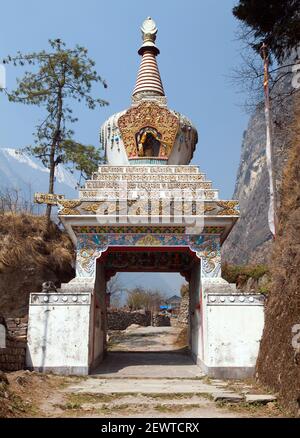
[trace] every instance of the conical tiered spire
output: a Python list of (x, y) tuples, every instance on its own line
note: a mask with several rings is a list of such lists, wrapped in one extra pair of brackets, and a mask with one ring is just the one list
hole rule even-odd
[(155, 23), (149, 16), (144, 22), (141, 28), (143, 39), (143, 44), (138, 52), (142, 57), (141, 64), (138, 73), (136, 84), (133, 93), (133, 97), (135, 100), (141, 95), (152, 96), (165, 96), (163, 87), (156, 59), (157, 54), (159, 54), (159, 49), (156, 47), (155, 42), (157, 32), (157, 28)]

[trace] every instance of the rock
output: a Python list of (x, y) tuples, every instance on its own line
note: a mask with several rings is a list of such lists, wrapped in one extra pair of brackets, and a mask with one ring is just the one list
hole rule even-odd
[(212, 384), (219, 387), (227, 387), (228, 385), (228, 383), (221, 380), (211, 380), (211, 384)]
[(247, 281), (246, 286), (244, 290), (246, 292), (250, 292), (259, 290), (258, 289), (258, 284), (256, 279), (250, 277)]
[(278, 399), (275, 396), (266, 394), (247, 394), (245, 397), (245, 399), (246, 403), (253, 404), (266, 404), (270, 402), (274, 402)]
[(3, 383), (7, 385), (9, 384), (9, 382), (6, 375), (3, 371), (0, 371), (0, 383)]
[(16, 383), (19, 385), (23, 387), (27, 386), (29, 382), (29, 378), (25, 376), (18, 376), (16, 379)]
[(215, 393), (213, 394), (213, 398), (215, 402), (238, 403), (244, 401), (244, 397), (241, 395), (236, 393), (226, 392), (221, 392), (219, 393)]
[(51, 292), (57, 292), (57, 289), (53, 281), (47, 281), (42, 284), (42, 292), (50, 293)]
[(127, 327), (125, 331), (129, 331), (137, 329), (143, 326), (139, 325), (140, 324), (131, 324), (131, 325)]

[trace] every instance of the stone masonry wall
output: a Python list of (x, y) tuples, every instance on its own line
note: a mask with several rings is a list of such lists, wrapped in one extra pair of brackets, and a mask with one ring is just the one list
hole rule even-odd
[(5, 371), (15, 371), (19, 370), (24, 369), (25, 365), (26, 341), (20, 341), (13, 338), (7, 335), (6, 344), (6, 348), (0, 348), (0, 370)]
[(156, 327), (164, 327), (169, 326), (171, 325), (170, 321), (170, 317), (166, 315), (158, 314), (154, 314), (153, 317), (153, 326)]
[(108, 309), (107, 314), (108, 330), (124, 330), (132, 324), (137, 324), (143, 326), (151, 326), (151, 313), (148, 311), (132, 311), (121, 309)]
[(171, 325), (175, 327), (179, 326), (180, 327), (187, 326), (189, 321), (189, 294), (185, 294), (182, 298), (181, 300), (180, 307), (177, 317), (172, 316), (171, 319)]
[(20, 318), (6, 318), (6, 324), (8, 332), (8, 335), (12, 336), (13, 338), (22, 339), (26, 339), (27, 337), (28, 319), (27, 315), (26, 317)]
[(24, 369), (25, 365), (25, 360), (27, 340), (27, 327), (28, 323), (27, 318), (9, 318), (5, 320), (2, 317), (2, 326), (5, 327), (5, 347), (0, 349), (0, 370), (5, 371), (15, 371), (19, 370)]

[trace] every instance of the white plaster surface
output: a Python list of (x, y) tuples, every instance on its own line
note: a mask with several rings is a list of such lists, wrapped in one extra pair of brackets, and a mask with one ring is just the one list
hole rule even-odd
[(207, 334), (206, 338), (207, 344), (207, 348), (205, 362), (207, 366), (216, 367), (220, 366), (225, 367), (229, 366), (236, 367), (254, 367), (256, 362), (264, 321), (264, 313), (263, 306), (247, 305), (231, 305), (218, 306), (209, 306), (207, 310)]
[(224, 282), (217, 282), (203, 283), (203, 307), (204, 325), (203, 330), (204, 334), (204, 344), (203, 346), (204, 354), (202, 359), (198, 354), (198, 358), (202, 360), (205, 366), (211, 368), (229, 368), (254, 369), (257, 357), (264, 324), (264, 311), (263, 300), (261, 296), (256, 294), (238, 294), (230, 287), (233, 286), (223, 281)]
[(4, 325), (2, 324), (0, 324), (0, 348), (6, 348), (6, 329)]
[[(67, 372), (81, 374), (87, 374), (89, 365), (89, 335), (91, 304), (91, 299), (89, 299), (87, 304), (80, 303), (74, 304), (59, 304), (55, 305), (46, 303), (32, 304), (31, 298), (29, 312), (28, 341), (26, 360), (27, 366), (42, 371), (52, 369), (54, 372), (63, 373)], [(69, 301), (72, 295), (73, 294), (69, 294)]]

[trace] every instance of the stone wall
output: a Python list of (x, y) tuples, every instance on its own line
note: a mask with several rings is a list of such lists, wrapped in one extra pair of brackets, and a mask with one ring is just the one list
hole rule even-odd
[(12, 338), (22, 339), (26, 340), (27, 336), (28, 322), (28, 316), (21, 318), (6, 318), (6, 323), (8, 334), (8, 335), (14, 337)]
[[(16, 371), (25, 368), (26, 340), (27, 322), (23, 320), (22, 324), (26, 325), (22, 327), (22, 332), (17, 330), (16, 326), (21, 324), (21, 323), (11, 319), (8, 323), (1, 314), (0, 317), (1, 338), (0, 347), (0, 370), (5, 371)], [(18, 337), (12, 335), (14, 329), (18, 333)], [(24, 330), (26, 331), (23, 337)]]
[(0, 370), (5, 371), (15, 371), (19, 370), (24, 369), (25, 365), (26, 341), (17, 340), (7, 335), (6, 342), (6, 348), (0, 348)]
[(151, 313), (148, 311), (131, 311), (123, 309), (108, 309), (107, 314), (108, 330), (124, 330), (132, 324), (137, 324), (143, 326), (151, 326)]
[(170, 317), (166, 315), (158, 314), (154, 314), (153, 316), (152, 323), (154, 327), (164, 327), (169, 326), (171, 325), (170, 321)]
[(171, 319), (171, 325), (175, 327), (183, 327), (188, 325), (189, 319), (189, 294), (187, 293), (182, 297), (179, 310), (177, 316), (172, 316)]

